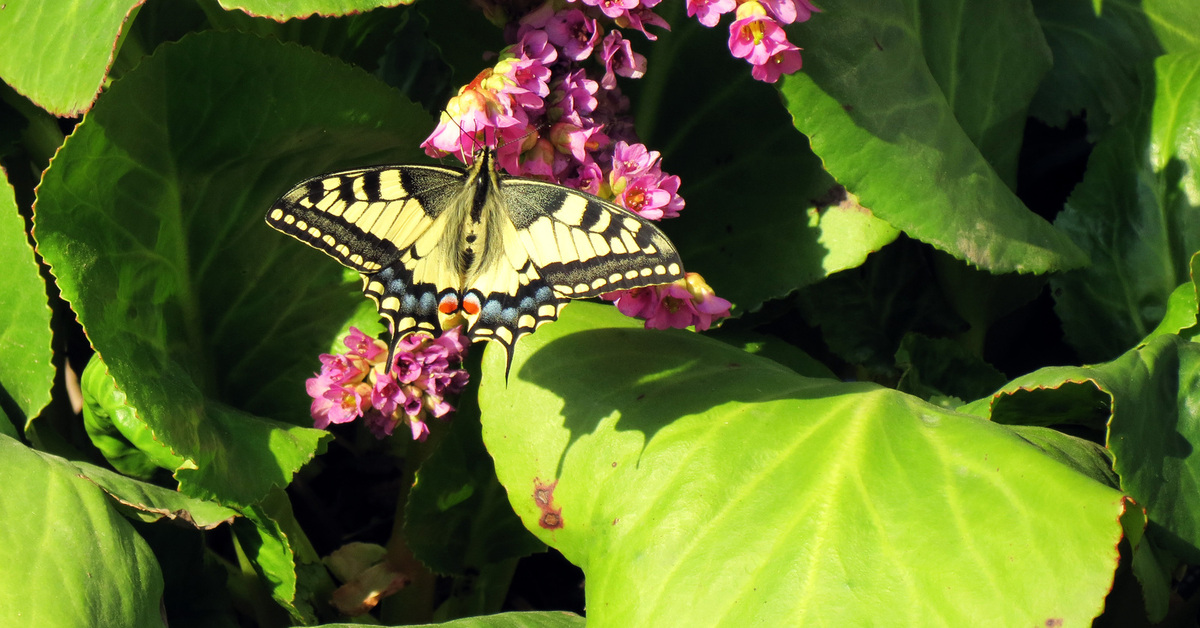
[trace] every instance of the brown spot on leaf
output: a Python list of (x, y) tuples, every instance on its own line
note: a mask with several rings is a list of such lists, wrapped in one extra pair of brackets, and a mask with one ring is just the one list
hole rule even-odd
[(1044, 625), (1048, 628), (1057, 628), (1063, 625), (1063, 618), (1050, 618), (1045, 621)]
[(557, 480), (548, 484), (539, 479), (535, 479), (535, 487), (533, 495), (535, 502), (541, 510), (549, 506), (553, 500), (553, 491), (557, 484)]
[(563, 527), (563, 520), (561, 514), (561, 508), (554, 505), (553, 493), (557, 484), (557, 480), (547, 483), (539, 478), (535, 478), (535, 488), (532, 497), (542, 514), (539, 518), (539, 525), (545, 529), (559, 529)]

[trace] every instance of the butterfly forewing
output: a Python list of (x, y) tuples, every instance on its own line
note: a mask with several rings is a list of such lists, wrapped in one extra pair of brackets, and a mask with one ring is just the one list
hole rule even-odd
[(554, 184), (497, 175), (490, 151), (481, 151), (469, 171), (431, 166), (382, 166), (325, 175), (302, 182), (280, 199), (267, 215), (268, 224), (325, 252), (364, 275), (364, 292), (376, 302), (382, 315), (392, 323), (392, 346), (409, 331), (422, 328), (434, 333), (465, 320), (470, 340), (491, 339), (503, 344), (510, 365), (513, 345), (520, 337), (555, 319), (568, 299), (591, 297), (614, 291), (672, 282), (684, 276), (677, 252), (666, 237), (649, 221), (595, 196)]
[(588, 298), (615, 291), (673, 282), (683, 276), (679, 257), (670, 241), (649, 221), (623, 208), (594, 196), (561, 186), (531, 180), (505, 179), (500, 183), (514, 223), (525, 226), (519, 232), (519, 238), (545, 281), (564, 298)]

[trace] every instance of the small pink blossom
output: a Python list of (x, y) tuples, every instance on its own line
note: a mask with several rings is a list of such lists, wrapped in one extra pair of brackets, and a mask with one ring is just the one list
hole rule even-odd
[(786, 40), (786, 34), (776, 21), (764, 14), (753, 13), (741, 18), (742, 12), (739, 8), (739, 19), (733, 22), (730, 27), (729, 48), (734, 57), (746, 59), (752, 65), (763, 65), (773, 55), (789, 47), (795, 48)]
[(696, 16), (699, 22), (707, 27), (712, 27), (716, 25), (722, 15), (734, 11), (737, 5), (735, 0), (687, 0), (687, 16)]
[(646, 30), (646, 26), (655, 26), (670, 30), (669, 24), (663, 18), (652, 11), (644, 2), (643, 5), (630, 10), (623, 16), (615, 18), (615, 22), (620, 26), (624, 28), (633, 28), (640, 31), (648, 40), (656, 41), (658, 37)]
[(330, 424), (337, 424), (349, 422), (363, 415), (368, 406), (370, 389), (368, 384), (361, 383), (353, 387), (339, 386), (332, 387), (323, 394), (323, 398), (331, 403), (324, 408), (323, 417), (314, 417), (314, 423), (317, 427), (322, 429)]
[(625, 14), (630, 10), (638, 6), (640, 0), (583, 0), (584, 4), (597, 7), (606, 16), (610, 18), (616, 18)]
[(776, 82), (781, 75), (794, 73), (802, 67), (802, 59), (798, 48), (792, 47), (778, 52), (773, 55), (764, 63), (760, 65), (755, 65), (752, 69), (752, 77), (758, 80), (770, 83)]
[(652, 220), (660, 220), (665, 217), (676, 217), (684, 201), (676, 195), (679, 185), (679, 178), (675, 176), (665, 177), (658, 175), (641, 175), (631, 180), (616, 198), (618, 203), (642, 217)]
[(588, 128), (582, 128), (566, 122), (560, 122), (550, 128), (549, 139), (557, 150), (561, 153), (570, 155), (579, 163), (584, 163), (590, 160), (590, 154), (595, 153), (599, 148), (608, 144), (609, 139), (602, 131), (601, 127), (595, 126)]
[(599, 83), (587, 78), (584, 70), (576, 70), (569, 73), (560, 81), (556, 84), (550, 97), (550, 107), (557, 120), (570, 122), (580, 127), (586, 126), (584, 118), (595, 111), (599, 103), (596, 95), (599, 90)]
[(386, 354), (377, 342), (353, 328), (345, 343), (351, 349), (346, 355), (321, 355), (322, 371), (306, 382), (306, 390), (313, 399), (311, 410), (315, 426), (323, 429), (332, 424), (349, 422), (362, 417), (371, 431), (378, 437), (390, 435), (397, 424), (407, 421), (415, 438), (423, 439), (429, 430), (424, 418), (431, 415), (440, 419), (454, 410), (444, 396), (461, 392), (467, 383), (468, 373), (457, 366), (465, 355), (467, 344), (460, 328), (450, 329), (434, 340), (427, 334), (411, 334), (397, 342), (393, 368), (385, 369)]
[[(368, 367), (367, 362), (352, 350), (352, 353), (335, 355), (324, 354), (319, 357), (322, 364), (321, 373), (330, 385), (339, 385), (361, 381), (365, 371)], [(382, 352), (373, 352), (376, 357)]]
[(549, 37), (550, 42), (560, 49), (564, 57), (573, 61), (582, 61), (590, 57), (603, 36), (603, 31), (598, 25), (596, 20), (588, 17), (578, 9), (570, 9), (553, 14), (544, 27)]
[(369, 361), (376, 359), (386, 351), (386, 345), (377, 339), (368, 336), (356, 328), (352, 327), (349, 333), (343, 341), (343, 344), (349, 349), (351, 354), (355, 354), (364, 360)]
[(633, 51), (630, 42), (622, 37), (619, 31), (614, 31), (606, 35), (602, 43), (601, 55), (605, 66), (605, 73), (600, 82), (601, 87), (611, 90), (616, 87), (615, 75), (633, 78), (639, 78), (644, 75), (646, 67), (646, 61), (645, 57)]
[(574, 175), (564, 180), (563, 184), (576, 189), (596, 195), (601, 195), (601, 185), (604, 180), (604, 176), (599, 164), (593, 160), (578, 167)]
[(807, 21), (813, 12), (820, 12), (809, 0), (759, 0), (765, 6), (767, 13), (777, 21), (783, 24), (788, 24)]
[(644, 319), (646, 328), (652, 329), (685, 328), (693, 326), (700, 331), (708, 329), (714, 320), (729, 316), (731, 304), (726, 300), (716, 296), (699, 274), (687, 273), (684, 278), (670, 284), (639, 288), (602, 295), (605, 300), (616, 301), (616, 305), (621, 312), (629, 316)]

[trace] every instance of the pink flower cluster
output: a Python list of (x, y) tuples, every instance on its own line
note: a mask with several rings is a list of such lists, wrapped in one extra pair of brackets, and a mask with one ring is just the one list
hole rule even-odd
[[(496, 146), (498, 166), (513, 175), (537, 177), (609, 198), (650, 219), (677, 215), (685, 201), (678, 195), (679, 177), (665, 174), (658, 165), (659, 154), (639, 143), (625, 114), (629, 104), (616, 85), (616, 76), (639, 78), (644, 72), (646, 61), (616, 29), (606, 33), (597, 18), (574, 6), (556, 12), (549, 2), (526, 15), (508, 29), (513, 44), (504, 50), (495, 66), (484, 70), (449, 102), (437, 128), (422, 146), (431, 157), (457, 153), (465, 160), (480, 145)], [(636, 0), (589, 0), (588, 9), (645, 31), (646, 26), (666, 26), (665, 22)], [(598, 81), (588, 76), (591, 68), (603, 73)], [(617, 161), (630, 165), (618, 170)]]
[(399, 423), (408, 422), (414, 440), (424, 440), (430, 431), (425, 421), (430, 416), (442, 418), (455, 409), (445, 401), (445, 395), (460, 393), (467, 383), (468, 372), (458, 367), (468, 346), (460, 328), (450, 329), (436, 339), (422, 333), (409, 335), (398, 342), (391, 370), (385, 369), (387, 346), (353, 327), (344, 342), (349, 350), (345, 354), (320, 355), (321, 371), (306, 382), (307, 393), (313, 398), (311, 412), (316, 427), (322, 429), (332, 424), (349, 422), (362, 417), (378, 439), (390, 435)]
[[(665, 21), (651, 10), (660, 0), (582, 0), (579, 4), (544, 3), (507, 26), (506, 33), (512, 44), (503, 50), (497, 63), (479, 74), (449, 102), (436, 129), (422, 145), (430, 156), (459, 155), (463, 161), (481, 145), (495, 146), (498, 166), (511, 174), (536, 177), (604, 197), (651, 221), (678, 216), (685, 203), (679, 195), (680, 178), (661, 171), (661, 155), (638, 142), (627, 114), (628, 102), (618, 88), (616, 77), (641, 78), (647, 59), (635, 52), (619, 30), (605, 31), (601, 19), (613, 20), (618, 26), (635, 28), (653, 40), (647, 26), (668, 27)], [(669, 317), (649, 306), (638, 309), (638, 315), (650, 321), (670, 320), (674, 326), (707, 328), (712, 319), (694, 308), (676, 309)], [(491, 16), (515, 9), (507, 2), (489, 10)], [(685, 320), (682, 313), (695, 312), (694, 318)], [(654, 302), (665, 308), (669, 302), (659, 299)], [(623, 293), (613, 293), (609, 300), (618, 300)]]
[(735, 11), (735, 20), (730, 26), (729, 48), (734, 57), (744, 59), (753, 65), (752, 76), (758, 80), (774, 84), (782, 74), (790, 74), (799, 70), (802, 65), (800, 49), (788, 41), (782, 26), (790, 23), (807, 21), (813, 12), (820, 11), (808, 0), (687, 0), (688, 15), (697, 17), (702, 24), (709, 27), (715, 26), (723, 14)]
[(645, 327), (652, 329), (683, 328), (694, 325), (698, 331), (707, 330), (715, 319), (729, 316), (731, 303), (717, 296), (699, 274), (688, 272), (684, 278), (670, 284), (646, 287), (604, 295), (603, 299), (615, 301), (618, 309), (628, 316), (646, 319)]

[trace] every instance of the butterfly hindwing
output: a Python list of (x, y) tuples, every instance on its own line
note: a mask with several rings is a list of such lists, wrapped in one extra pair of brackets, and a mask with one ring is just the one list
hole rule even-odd
[(557, 317), (567, 300), (674, 281), (684, 276), (679, 258), (671, 243), (652, 223), (623, 208), (589, 194), (550, 183), (498, 175), (491, 150), (483, 150), (468, 170), (431, 166), (381, 166), (329, 174), (302, 182), (277, 201), (266, 217), (269, 225), (321, 250), (364, 275), (363, 293), (375, 301), (382, 316), (391, 322), (391, 349), (409, 331), (424, 330), (434, 333), (462, 323), (470, 340), (494, 340), (503, 345), (509, 366), (517, 339)]

